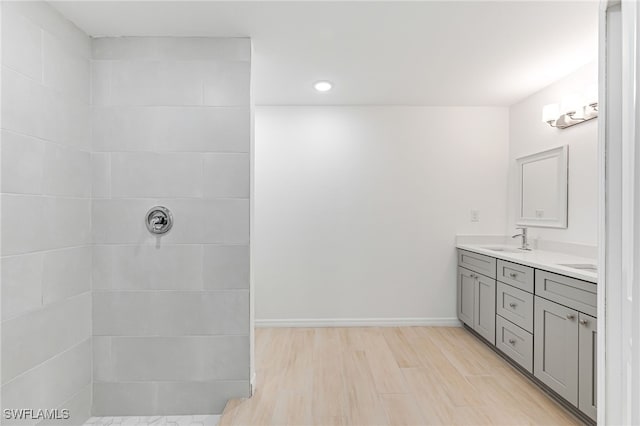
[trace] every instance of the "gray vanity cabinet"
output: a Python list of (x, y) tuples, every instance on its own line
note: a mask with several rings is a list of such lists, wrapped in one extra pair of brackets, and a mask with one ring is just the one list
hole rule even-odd
[(572, 404), (578, 407), (578, 352), (579, 348), (578, 323), (579, 315), (577, 311), (536, 296), (535, 301), (534, 352), (534, 375), (540, 380)]
[(578, 408), (595, 421), (597, 417), (596, 399), (597, 393), (597, 322), (596, 318), (580, 313), (579, 316), (579, 351), (578, 355), (579, 375), (579, 395)]
[(458, 289), (457, 308), (458, 318), (491, 343), (495, 345), (495, 324), (496, 302), (496, 280), (459, 266), (458, 271)]
[(484, 255), (467, 250), (458, 249), (458, 282), (457, 313), (460, 320), (493, 345), (508, 358), (522, 367), (529, 376), (533, 376), (577, 409), (585, 420), (587, 416), (595, 421), (597, 417), (596, 399), (597, 379), (597, 337), (596, 328), (597, 284), (544, 270)]

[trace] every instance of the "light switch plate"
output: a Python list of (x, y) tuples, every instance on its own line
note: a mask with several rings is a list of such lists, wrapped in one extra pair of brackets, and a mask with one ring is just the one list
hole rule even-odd
[(478, 222), (480, 221), (479, 214), (480, 214), (479, 210), (476, 209), (472, 209), (470, 212), (470, 221), (473, 222)]

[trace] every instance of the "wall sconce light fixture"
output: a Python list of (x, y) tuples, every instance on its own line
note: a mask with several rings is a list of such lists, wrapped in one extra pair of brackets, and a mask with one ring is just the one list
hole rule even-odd
[(542, 121), (553, 127), (564, 129), (598, 117), (598, 111), (597, 84), (589, 87), (583, 96), (573, 94), (563, 98), (561, 104), (551, 104), (543, 106)]

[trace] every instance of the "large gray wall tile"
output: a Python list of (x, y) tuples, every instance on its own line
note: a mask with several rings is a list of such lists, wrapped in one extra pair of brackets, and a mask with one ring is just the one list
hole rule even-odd
[(4, 384), (28, 370), (91, 336), (91, 303), (89, 292), (46, 306), (38, 310), (2, 322), (2, 380)]
[(236, 106), (249, 105), (250, 101), (250, 64), (247, 62), (226, 62), (215, 64), (204, 76), (204, 96), (203, 105), (226, 106)]
[(42, 100), (42, 93), (43, 89), (37, 85), (34, 81), (23, 75), (3, 65), (1, 78), (2, 80), (2, 108), (1, 112), (3, 129), (5, 129), (22, 134), (33, 136), (38, 136), (36, 129), (41, 109), (39, 105)]
[(2, 192), (9, 193), (34, 194), (41, 194), (43, 186), (43, 176), (45, 152), (45, 143), (35, 138), (10, 132), (11, 131), (1, 130), (2, 144), (0, 148), (1, 158), (1, 178)]
[(203, 197), (203, 167), (202, 158), (199, 154), (191, 153), (166, 153), (133, 152), (129, 153), (111, 153), (111, 197), (162, 197), (166, 198), (175, 197)]
[(32, 311), (45, 305), (87, 292), (91, 290), (92, 256), (90, 246), (82, 246), (63, 249), (13, 256), (2, 258), (2, 319), (15, 317), (25, 312)]
[(128, 383), (116, 382), (103, 382), (95, 381), (93, 384), (93, 397), (92, 416), (126, 416), (159, 414), (161, 408), (158, 404), (157, 391), (157, 383), (151, 382), (132, 382)]
[(242, 199), (175, 199), (166, 201), (166, 205), (174, 212), (174, 229), (164, 237), (167, 243), (191, 243), (214, 244), (248, 244), (249, 238), (249, 201)]
[(39, 308), (42, 304), (42, 288), (43, 266), (44, 253), (37, 253), (5, 257), (1, 259), (2, 298), (2, 320)]
[(183, 415), (221, 413), (226, 403), (229, 399), (249, 396), (250, 385), (248, 380), (232, 381), (168, 382), (155, 383), (145, 382), (98, 382), (94, 383), (95, 404), (93, 414), (97, 416), (129, 416), (152, 412), (158, 415)]
[(2, 64), (11, 68), (35, 80), (41, 80), (42, 76), (42, 36), (41, 29), (25, 17), (14, 11), (10, 8), (3, 8), (2, 19)]
[(92, 198), (109, 198), (111, 195), (111, 153), (92, 153), (91, 156), (92, 184)]
[(217, 381), (171, 382), (164, 382), (158, 383), (158, 404), (163, 414), (214, 413), (221, 413), (228, 400), (235, 398), (246, 398), (250, 396), (250, 384), (248, 380), (221, 380)]
[(46, 227), (46, 231), (45, 235), (50, 239), (48, 248), (54, 248), (71, 247), (89, 244), (91, 240), (91, 204), (89, 199), (65, 198), (46, 198), (44, 213), (44, 222)]
[(208, 290), (223, 289), (249, 289), (249, 274), (250, 270), (249, 255), (249, 247), (241, 245), (236, 246), (204, 245), (203, 276), (204, 288)]
[(28, 2), (12, 1), (3, 4), (3, 14), (8, 10), (19, 14), (32, 22), (48, 33), (53, 35), (63, 43), (69, 50), (89, 59), (91, 52), (91, 42), (89, 37), (63, 16), (45, 2)]
[(163, 151), (218, 152), (248, 152), (250, 139), (249, 107), (182, 107), (178, 106), (122, 107), (103, 107), (93, 106), (93, 146), (95, 151)]
[(203, 249), (201, 245), (184, 244), (178, 245), (163, 244), (159, 246), (153, 245), (94, 245), (93, 270), (93, 290), (196, 290), (203, 289), (202, 269)]
[(49, 143), (45, 147), (42, 193), (46, 195), (62, 196), (83, 197), (87, 198), (91, 196), (91, 158), (88, 152), (68, 148)]
[(163, 414), (214, 413), (222, 413), (226, 404), (230, 399), (237, 398), (248, 398), (250, 396), (250, 385), (248, 380), (216, 380), (218, 381), (180, 382), (164, 382), (158, 383), (158, 406), (163, 410)]
[(8, 255), (19, 254), (42, 250), (84, 245), (90, 241), (90, 199), (59, 198), (24, 195), (14, 195), (2, 194), (3, 213), (2, 218), (2, 255)]
[(203, 97), (202, 88), (203, 80), (202, 76), (204, 72), (200, 63), (192, 61), (112, 61), (111, 66), (109, 91), (110, 95), (110, 105), (202, 105)]
[(42, 297), (43, 305), (45, 305), (66, 299), (74, 296), (91, 291), (92, 257), (92, 250), (90, 246), (84, 245), (85, 246), (75, 247), (46, 252), (44, 254), (44, 258), (42, 278)]
[(221, 200), (212, 200), (206, 204), (206, 209), (203, 213), (206, 220), (205, 225), (203, 230), (205, 243), (249, 244), (249, 200), (219, 199)]
[(44, 238), (45, 230), (44, 213), (46, 200), (42, 197), (36, 196), (10, 195), (2, 194), (2, 233), (0, 237), (2, 241), (1, 247), (2, 251), (2, 255), (9, 255), (27, 253), (48, 248), (49, 244), (48, 238)]
[(250, 186), (250, 176), (248, 172), (250, 165), (249, 154), (227, 154), (213, 153), (211, 154), (206, 154), (204, 158), (203, 174), (204, 178), (204, 196), (210, 198), (249, 198)]
[(89, 62), (87, 58), (65, 46), (63, 41), (52, 35), (47, 32), (43, 32), (42, 46), (43, 56), (43, 82), (45, 86), (50, 87), (77, 99), (85, 104), (89, 104), (90, 71)]
[[(92, 226), (94, 242), (98, 244), (203, 244), (249, 244), (249, 201), (244, 199), (199, 199), (96, 199), (92, 201)], [(150, 234), (145, 227), (144, 218), (149, 208), (159, 204), (165, 206), (172, 211), (174, 222), (172, 229), (157, 241), (157, 237)]]
[[(4, 409), (21, 408), (57, 408), (91, 383), (91, 350), (90, 337), (83, 341), (10, 381), (2, 385), (2, 404)], [(25, 424), (17, 422), (8, 421), (3, 419), (3, 424)]]
[[(111, 72), (112, 66), (112, 62), (91, 61), (91, 106), (104, 106), (109, 105), (111, 101), (110, 96)], [(91, 118), (95, 118), (94, 113)]]
[(107, 381), (114, 377), (113, 366), (111, 354), (111, 341), (112, 337), (108, 336), (93, 336), (92, 341), (93, 365), (93, 381)]
[(11, 69), (3, 66), (2, 71), (2, 96), (3, 100), (2, 119), (4, 129), (77, 148), (86, 150), (89, 146), (89, 132), (90, 126), (88, 106), (80, 101), (54, 89), (46, 87)]
[(92, 383), (89, 383), (78, 392), (59, 406), (58, 409), (65, 409), (69, 411), (69, 419), (45, 420), (38, 423), (38, 426), (74, 426), (83, 425), (91, 416)]
[(247, 290), (203, 291), (148, 291), (104, 292), (98, 291), (93, 294), (93, 333), (97, 336), (168, 336), (249, 334), (249, 295)]
[(145, 226), (144, 222), (144, 218), (148, 210), (152, 207), (158, 204), (157, 200), (151, 199), (93, 199), (91, 212), (93, 241), (96, 244), (133, 244), (152, 243), (156, 239), (150, 235)]
[[(198, 381), (221, 380), (241, 380), (249, 378), (248, 364), (249, 360), (249, 336), (188, 336), (166, 337), (111, 337), (111, 346), (108, 352), (96, 354), (98, 358), (102, 356), (109, 357), (112, 364), (111, 377), (105, 378), (109, 381)], [(105, 362), (98, 360), (98, 364)]]

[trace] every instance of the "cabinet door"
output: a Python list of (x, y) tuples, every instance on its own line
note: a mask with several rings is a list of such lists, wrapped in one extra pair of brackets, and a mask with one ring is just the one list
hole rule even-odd
[(475, 284), (475, 274), (467, 269), (459, 267), (458, 270), (458, 283), (457, 306), (458, 318), (470, 327), (474, 328)]
[(534, 375), (561, 396), (577, 407), (578, 403), (578, 312), (558, 304), (536, 296), (535, 303), (534, 350)]
[(596, 327), (597, 323), (596, 318), (580, 313), (579, 318), (579, 397), (578, 408), (594, 420), (597, 418), (596, 400), (597, 388), (597, 334)]
[(475, 298), (476, 299), (474, 329), (477, 332), (492, 344), (495, 345), (495, 326), (496, 304), (496, 280), (478, 274), (476, 279), (477, 283)]

